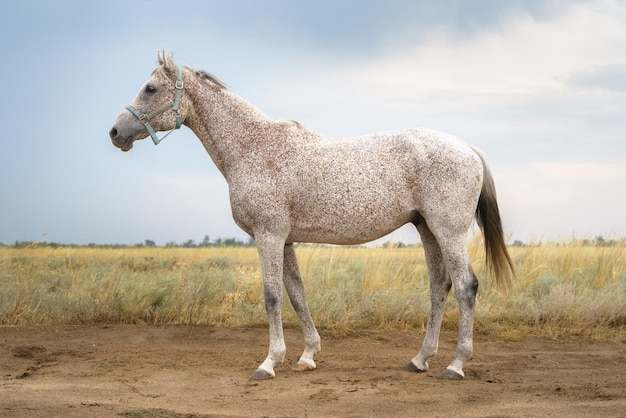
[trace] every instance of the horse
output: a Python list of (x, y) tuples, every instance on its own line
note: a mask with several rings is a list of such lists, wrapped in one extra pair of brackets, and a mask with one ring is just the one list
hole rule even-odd
[(286, 350), (282, 327), (283, 284), (301, 325), (305, 348), (293, 370), (315, 370), (314, 355), (321, 350), (321, 341), (309, 310), (293, 243), (362, 244), (381, 237), (410, 222), (419, 231), (429, 273), (431, 308), (421, 349), (404, 368), (414, 372), (424, 372), (429, 369), (428, 360), (437, 354), (440, 328), (447, 296), (453, 285), (459, 309), (458, 339), (455, 357), (439, 378), (456, 380), (464, 378), (463, 366), (473, 356), (473, 333), (475, 304), (478, 282), (470, 264), (466, 239), (475, 218), (483, 233), (487, 265), (499, 285), (510, 283), (515, 273), (505, 242), (493, 177), (481, 153), (455, 136), (435, 130), (423, 128), (372, 134), (365, 136), (339, 139), (326, 137), (292, 121), (271, 119), (255, 107), (233, 93), (216, 77), (208, 72), (177, 65), (165, 50), (158, 52), (158, 65), (132, 102), (117, 118), (109, 134), (114, 146), (128, 152), (136, 141), (151, 136), (155, 144), (161, 142), (156, 132), (176, 130), (185, 124), (197, 136), (228, 184), (232, 215), (237, 225), (255, 240), (261, 266), (265, 306), (269, 321), (269, 348), (267, 356), (252, 375), (255, 380), (275, 378), (274, 366), (284, 361)]

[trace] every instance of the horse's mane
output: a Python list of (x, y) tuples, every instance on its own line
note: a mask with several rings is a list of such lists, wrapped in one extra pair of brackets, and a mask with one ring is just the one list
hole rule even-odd
[[(228, 86), (212, 74), (206, 71), (202, 70), (191, 70), (199, 77), (203, 80), (212, 84), (220, 89), (224, 89), (224, 90), (228, 89)], [(165, 69), (165, 72), (169, 70), (163, 65), (160, 66), (153, 70), (152, 74), (161, 69)]]
[(222, 89), (226, 89), (228, 88), (226, 84), (225, 84), (215, 76), (212, 74), (206, 71), (202, 70), (195, 70), (196, 74), (201, 78), (213, 84), (219, 88)]

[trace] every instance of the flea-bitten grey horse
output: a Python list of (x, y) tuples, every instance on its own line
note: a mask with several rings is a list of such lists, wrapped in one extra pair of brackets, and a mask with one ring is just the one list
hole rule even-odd
[(109, 133), (114, 145), (124, 151), (130, 150), (134, 142), (150, 135), (156, 144), (160, 141), (155, 132), (177, 129), (183, 124), (193, 131), (227, 181), (233, 217), (237, 224), (256, 241), (263, 277), (265, 306), (269, 319), (269, 353), (253, 375), (254, 380), (275, 377), (274, 365), (283, 361), (286, 351), (281, 317), (283, 284), (300, 321), (304, 337), (305, 349), (294, 369), (302, 371), (315, 369), (314, 355), (321, 349), (320, 338), (310, 314), (293, 244), (297, 242), (341, 244), (360, 244), (379, 238), (407, 223), (415, 224), (423, 243), (430, 280), (431, 310), (421, 350), (405, 368), (411, 371), (422, 372), (428, 369), (428, 359), (436, 354), (445, 301), (452, 285), (458, 302), (459, 327), (456, 355), (441, 377), (447, 379), (464, 378), (463, 364), (472, 358), (474, 308), (478, 282), (471, 267), (466, 245), (467, 234), (475, 217), (483, 231), (487, 260), (498, 282), (507, 283), (514, 275), (512, 263), (505, 245), (493, 179), (481, 154), (454, 136), (430, 129), (415, 129), (334, 140), (309, 130), (294, 122), (273, 120), (230, 91), (214, 75), (176, 64), (164, 50), (158, 57), (159, 64), (133, 101), (118, 117)]

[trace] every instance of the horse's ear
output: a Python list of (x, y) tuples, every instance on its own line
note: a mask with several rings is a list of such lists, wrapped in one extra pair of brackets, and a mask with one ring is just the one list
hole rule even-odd
[(163, 67), (168, 73), (175, 74), (177, 69), (176, 65), (171, 55), (168, 54), (164, 48), (163, 50), (158, 53), (158, 59), (159, 65), (163, 66)]

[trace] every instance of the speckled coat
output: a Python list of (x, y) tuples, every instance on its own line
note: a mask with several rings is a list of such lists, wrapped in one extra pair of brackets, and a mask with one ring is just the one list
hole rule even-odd
[[(460, 312), (459, 338), (456, 357), (443, 374), (444, 379), (463, 378), (463, 364), (472, 357), (472, 337), (475, 295), (478, 283), (470, 266), (465, 241), (467, 232), (476, 216), (484, 231), (488, 259), (498, 278), (505, 280), (512, 276), (512, 264), (505, 247), (492, 177), (481, 155), (457, 137), (430, 129), (413, 129), (338, 140), (322, 136), (291, 121), (273, 121), (255, 107), (233, 94), (216, 78), (208, 73), (183, 67), (184, 94), (178, 111), (183, 121), (198, 137), (228, 183), (233, 216), (237, 224), (256, 240), (263, 273), (265, 302), (270, 321), (270, 346), (268, 356), (252, 377), (258, 379), (273, 377), (275, 364), (284, 360), (285, 350), (281, 316), (283, 283), (301, 322), (305, 339), (305, 349), (295, 369), (306, 370), (315, 368), (314, 354), (320, 350), (320, 339), (310, 316), (292, 242), (355, 244), (374, 240), (408, 223), (416, 225), (423, 242), (430, 274), (432, 308), (422, 349), (406, 368), (413, 371), (428, 370), (428, 359), (436, 354), (443, 308), (450, 288), (454, 285)], [(147, 114), (172, 100), (178, 67), (164, 51), (159, 57), (159, 65), (131, 105)], [(109, 133), (114, 145), (128, 152), (134, 142), (148, 135), (145, 127), (131, 112), (123, 111)], [(164, 112), (150, 121), (155, 130), (161, 131), (175, 128), (172, 110)]]

